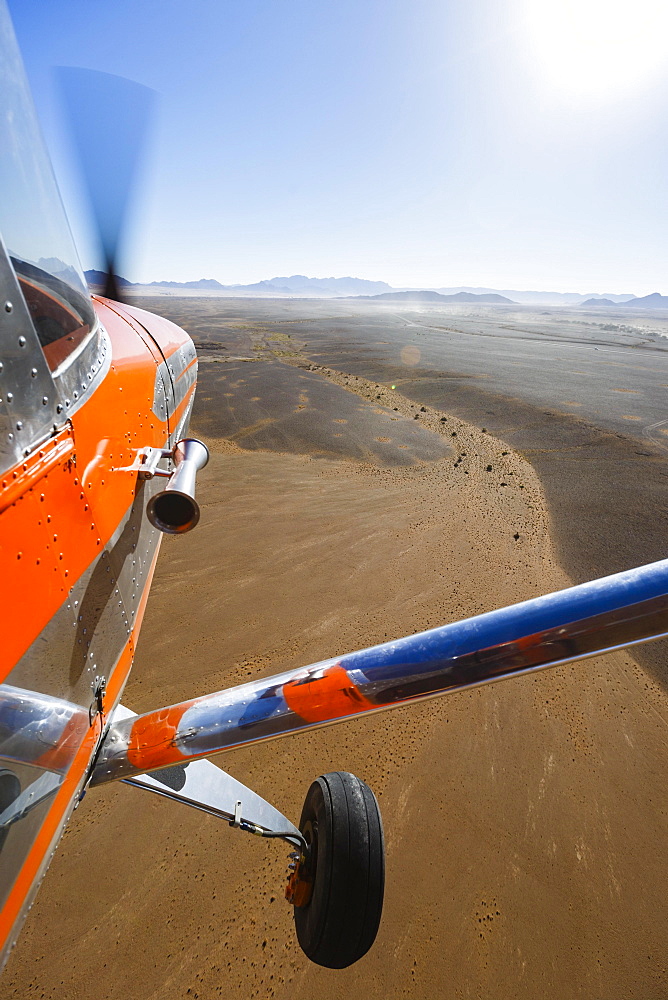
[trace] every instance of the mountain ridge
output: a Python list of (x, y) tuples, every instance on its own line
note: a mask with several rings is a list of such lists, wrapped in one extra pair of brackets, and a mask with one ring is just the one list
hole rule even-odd
[[(376, 281), (348, 276), (343, 277), (311, 278), (304, 275), (293, 275), (288, 277), (276, 277), (249, 284), (223, 284), (215, 279), (209, 278), (187, 281), (160, 280), (145, 283), (139, 282), (132, 282), (123, 277), (117, 277), (118, 285), (124, 288), (153, 288), (201, 290), (210, 291), (273, 294), (289, 295), (300, 294), (316, 294), (324, 297), (334, 295), (338, 297), (362, 292), (375, 293), (393, 290), (392, 286), (382, 281)], [(98, 270), (92, 269), (85, 272), (86, 279), (91, 286), (105, 286), (105, 274)]]
[(664, 296), (657, 292), (655, 292), (646, 296), (634, 298), (621, 304), (626, 307), (639, 308), (655, 308), (668, 309), (668, 296)]
[(456, 302), (470, 302), (494, 304), (517, 304), (499, 293), (489, 293), (477, 294), (469, 292), (461, 292), (451, 295), (445, 295), (432, 290), (407, 290), (371, 295), (352, 296), (351, 298), (378, 301)]
[[(295, 274), (289, 276), (279, 276), (247, 284), (225, 284), (211, 277), (182, 282), (166, 280), (147, 282), (132, 282), (122, 276), (117, 280), (124, 289), (177, 291), (181, 289), (191, 292), (200, 290), (210, 294), (286, 297), (354, 297), (401, 293), (433, 292), (451, 301), (467, 301), (452, 296), (472, 294), (476, 297), (470, 301), (482, 302), (480, 296), (499, 296), (499, 299), (487, 300), (536, 306), (567, 306), (576, 307), (595, 304), (613, 306), (636, 302), (639, 308), (658, 308), (658, 304), (646, 301), (653, 296), (637, 297), (633, 294), (556, 292), (526, 290), (496, 289), (484, 286), (424, 287), (393, 287), (386, 282), (349, 276), (318, 278)], [(85, 275), (89, 285), (99, 287), (104, 285), (104, 274), (98, 270), (86, 270)], [(668, 296), (665, 301), (660, 307), (668, 306)]]

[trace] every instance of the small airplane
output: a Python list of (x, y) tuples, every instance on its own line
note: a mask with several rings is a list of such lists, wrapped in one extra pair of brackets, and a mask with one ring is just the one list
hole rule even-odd
[[(124, 198), (98, 209), (108, 273), (106, 295), (90, 297), (41, 137), (6, 4), (0, 0), (0, 172), (3, 194), (0, 251), (0, 552), (2, 563), (3, 640), (0, 650), (0, 957), (5, 962), (69, 818), (86, 791), (109, 781), (120, 781), (219, 817), (237, 831), (284, 841), (292, 849), (286, 896), (293, 909), (298, 942), (311, 961), (336, 970), (351, 965), (371, 948), (381, 919), (385, 870), (382, 822), (375, 795), (363, 781), (344, 771), (321, 775), (310, 785), (298, 825), (207, 759), (216, 753), (659, 638), (668, 634), (668, 559), (482, 615), (136, 716), (122, 702), (163, 533), (183, 534), (197, 525), (196, 476), (208, 461), (207, 447), (187, 434), (196, 385), (197, 355), (190, 336), (170, 322), (120, 301), (113, 274)], [(112, 145), (129, 146), (112, 130)]]

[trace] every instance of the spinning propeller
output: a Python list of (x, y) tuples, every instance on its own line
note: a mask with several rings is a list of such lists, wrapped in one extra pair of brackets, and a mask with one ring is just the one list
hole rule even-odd
[(118, 265), (127, 215), (157, 94), (148, 87), (111, 74), (82, 68), (60, 67), (57, 72), (72, 137), (89, 196), (104, 258), (106, 275), (104, 289), (104, 296), (119, 301), (123, 300), (118, 278)]

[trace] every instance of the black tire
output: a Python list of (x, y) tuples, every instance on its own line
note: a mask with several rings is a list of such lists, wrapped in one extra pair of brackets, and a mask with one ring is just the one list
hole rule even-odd
[[(0, 769), (0, 813), (4, 812), (18, 797), (21, 791), (20, 781), (13, 771), (6, 769)], [(0, 830), (0, 851), (2, 850), (10, 828), (6, 826)]]
[(361, 780), (348, 772), (332, 772), (315, 779), (307, 794), (300, 822), (300, 829), (309, 844), (309, 868), (314, 882), (310, 901), (304, 906), (293, 908), (299, 945), (310, 960), (324, 967), (339, 969), (350, 966), (365, 954), (374, 942), (380, 922), (384, 895), (385, 864), (383, 830), (379, 807), (372, 790)]

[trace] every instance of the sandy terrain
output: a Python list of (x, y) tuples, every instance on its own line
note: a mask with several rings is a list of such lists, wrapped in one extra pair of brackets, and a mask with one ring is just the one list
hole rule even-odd
[[(217, 761), (296, 819), (311, 778), (327, 770), (351, 770), (370, 783), (380, 798), (387, 840), (388, 884), (381, 932), (371, 953), (349, 971), (331, 972), (310, 965), (296, 946), (290, 909), (282, 899), (287, 853), (280, 844), (260, 842), (206, 816), (122, 785), (88, 793), (71, 823), (0, 983), (0, 996), (171, 1000), (178, 997), (375, 998), (657, 998), (666, 996), (666, 695), (626, 653), (614, 655), (227, 754)], [(242, 409), (270, 394), (271, 371), (254, 383), (259, 363), (246, 362), (231, 380), (230, 362), (205, 361), (193, 432), (201, 432), (214, 453), (201, 481), (202, 521), (190, 536), (165, 539), (135, 665), (123, 702), (137, 712), (568, 586), (554, 554), (544, 494), (533, 468), (502, 441), (449, 414), (421, 406), (378, 384), (315, 367), (296, 355), (269, 363), (280, 368), (286, 393), (303, 391), (300, 376), (325, 384), (317, 409), (311, 396), (303, 406), (317, 432), (310, 438), (286, 413), (277, 432), (259, 443), (252, 432), (224, 434)], [(359, 434), (340, 442), (355, 414), (380, 441), (358, 454)], [(421, 435), (434, 436), (433, 456), (412, 451), (425, 448)], [(409, 441), (406, 462), (397, 459), (399, 443)]]

